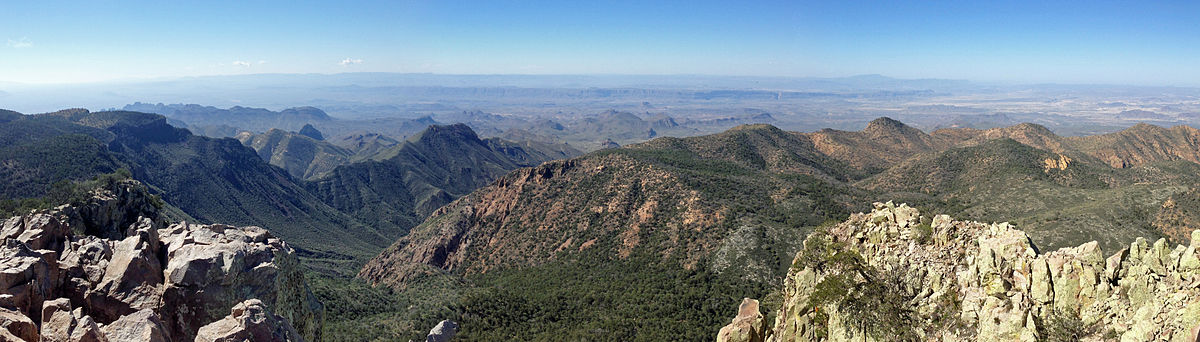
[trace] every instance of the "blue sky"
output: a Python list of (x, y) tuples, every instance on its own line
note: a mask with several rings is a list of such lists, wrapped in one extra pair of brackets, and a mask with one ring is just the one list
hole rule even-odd
[(905, 78), (949, 78), (982, 81), (1131, 84), (1200, 86), (1200, 2), (1060, 2), (1038, 1), (986, 2), (961, 1), (901, 2), (807, 1), (756, 2), (546, 1), (364, 1), (318, 2), (296, 1), (0, 1), (0, 40), (8, 41), (0, 50), (0, 82), (59, 83), (201, 75), (264, 73), (415, 72), (466, 74), (685, 74), (834, 77), (869, 73)]

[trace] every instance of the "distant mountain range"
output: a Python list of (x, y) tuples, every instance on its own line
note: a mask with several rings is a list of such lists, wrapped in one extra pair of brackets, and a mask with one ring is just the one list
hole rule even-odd
[[(0, 173), (5, 185), (0, 196), (9, 199), (40, 197), (50, 191), (54, 182), (62, 180), (84, 180), (125, 167), (165, 201), (177, 208), (172, 219), (263, 226), (294, 245), (316, 268), (339, 273), (370, 256), (420, 221), (439, 201), (446, 202), (512, 169), (578, 153), (572, 150), (535, 150), (535, 145), (501, 142), (484, 143), (463, 125), (447, 128), (432, 127), (413, 141), (379, 153), (390, 155), (376, 160), (353, 157), (350, 150), (301, 135), (277, 130), (247, 140), (257, 151), (233, 139), (217, 139), (193, 135), (188, 130), (172, 127), (162, 115), (123, 111), (91, 112), (84, 110), (69, 110), (31, 116), (9, 111), (0, 113), (0, 141), (6, 142), (0, 150), (4, 165)], [(355, 217), (361, 209), (344, 205), (343, 199), (362, 196), (360, 188), (321, 186), (347, 183), (339, 179), (361, 167), (350, 162), (361, 159), (374, 172), (388, 172), (397, 176), (386, 180), (412, 187), (413, 194), (392, 193), (383, 180), (372, 184), (381, 193), (394, 197), (372, 217)], [(480, 156), (442, 148), (455, 148), (463, 143), (479, 147)], [(316, 176), (327, 173), (333, 175), (332, 181), (305, 183), (302, 175)], [(408, 217), (382, 226), (368, 220), (380, 217)], [(437, 134), (449, 128), (461, 134)], [(492, 160), (493, 166), (481, 166), (484, 160)], [(411, 152), (415, 146), (424, 146), (419, 152)]]

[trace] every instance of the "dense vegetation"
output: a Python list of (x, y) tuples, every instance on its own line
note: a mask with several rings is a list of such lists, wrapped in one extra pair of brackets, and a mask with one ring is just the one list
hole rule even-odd
[(326, 335), (337, 341), (355, 341), (419, 339), (441, 319), (452, 319), (461, 324), (460, 336), (468, 340), (524, 340), (547, 341), (604, 340), (636, 341), (706, 340), (727, 321), (743, 297), (763, 298), (772, 287), (764, 283), (747, 283), (741, 279), (700, 269), (687, 269), (662, 264), (657, 255), (640, 255), (622, 260), (611, 260), (602, 256), (592, 255), (553, 262), (535, 267), (505, 270), (467, 278), (461, 283), (443, 275), (423, 278), (404, 290), (370, 287), (362, 282), (322, 278), (316, 282), (316, 291), (327, 308)]

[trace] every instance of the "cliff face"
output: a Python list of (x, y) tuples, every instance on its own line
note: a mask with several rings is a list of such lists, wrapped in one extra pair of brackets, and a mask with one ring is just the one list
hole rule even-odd
[[(1008, 224), (956, 221), (944, 215), (929, 218), (904, 205), (876, 203), (872, 213), (851, 215), (849, 220), (809, 236), (785, 279), (782, 304), (766, 341), (881, 341), (885, 340), (1006, 341), (1082, 340), (1161, 341), (1195, 341), (1200, 318), (1200, 230), (1191, 235), (1190, 246), (1168, 247), (1165, 239), (1150, 243), (1141, 238), (1106, 258), (1095, 242), (1041, 253), (1025, 233)], [(733, 330), (754, 330), (736, 319), (720, 336), (762, 336), (751, 331), (734, 335)]]
[(164, 219), (153, 209), (158, 206), (137, 181), (119, 181), (113, 188), (96, 190), (91, 199), (81, 206), (66, 206), (7, 219), (0, 228), (0, 315), (7, 324), (0, 324), (0, 336), (16, 341), (115, 340), (191, 341), (202, 328), (227, 316), (235, 305), (251, 299), (260, 300), (258, 307), (268, 307), (283, 320), (272, 323), (280, 329), (297, 331), (306, 340), (318, 340), (324, 310), (309, 290), (292, 248), (262, 228), (179, 223), (164, 227)]

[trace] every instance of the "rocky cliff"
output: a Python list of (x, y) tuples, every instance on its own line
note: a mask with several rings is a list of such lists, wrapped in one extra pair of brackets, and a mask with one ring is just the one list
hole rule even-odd
[[(0, 228), (0, 326), (0, 339), (34, 341), (192, 341), (200, 333), (218, 331), (241, 337), (218, 321), (239, 320), (247, 311), (260, 312), (272, 309), (279, 319), (261, 322), (274, 330), (298, 332), (274, 340), (319, 340), (323, 309), (310, 292), (292, 248), (262, 228), (179, 223), (166, 226), (155, 208), (160, 206), (137, 181), (124, 180), (109, 188), (97, 189), (84, 204), (34, 212), (6, 220)], [(255, 299), (257, 311), (234, 306)]]
[(853, 214), (848, 220), (808, 236), (784, 282), (782, 303), (777, 312), (773, 328), (765, 332), (751, 323), (758, 312), (748, 312), (745, 303), (738, 317), (717, 336), (722, 341), (879, 341), (883, 340), (1072, 341), (1196, 341), (1200, 320), (1200, 230), (1191, 235), (1190, 246), (1169, 247), (1165, 239), (1151, 243), (1141, 238), (1106, 258), (1095, 242), (1053, 251), (1039, 251), (1026, 234), (1009, 224), (956, 221), (943, 214), (930, 218), (903, 204), (898, 205), (877, 203), (870, 213)]

